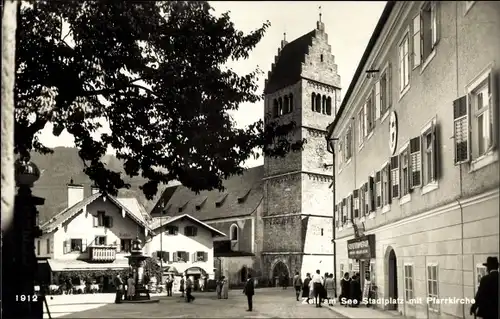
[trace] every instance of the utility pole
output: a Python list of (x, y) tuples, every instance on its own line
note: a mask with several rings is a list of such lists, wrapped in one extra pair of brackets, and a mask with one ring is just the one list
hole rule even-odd
[(325, 168), (331, 167), (333, 168), (332, 181), (333, 203), (332, 233), (333, 257), (334, 284), (335, 286), (334, 293), (334, 297), (337, 298), (337, 279), (336, 256), (336, 233), (335, 216), (336, 194), (336, 168), (335, 163), (336, 165), (335, 148), (335, 142), (339, 138), (330, 138), (326, 137), (327, 143), (327, 150), (332, 154), (333, 164), (325, 164)]

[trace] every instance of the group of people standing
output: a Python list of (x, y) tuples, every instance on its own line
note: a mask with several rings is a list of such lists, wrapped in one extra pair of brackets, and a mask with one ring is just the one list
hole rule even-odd
[(293, 285), (295, 289), (296, 293), (296, 300), (299, 301), (300, 296), (302, 292), (302, 298), (306, 298), (306, 303), (309, 303), (312, 298), (316, 307), (322, 307), (323, 302), (327, 301), (329, 305), (333, 304), (335, 296), (335, 285), (333, 277), (333, 274), (326, 273), (321, 277), (320, 270), (316, 270), (316, 272), (312, 277), (310, 273), (306, 273), (306, 277), (303, 281), (297, 271), (293, 279)]
[[(339, 300), (341, 304), (345, 306), (358, 307), (363, 299), (370, 300), (372, 287), (370, 279), (370, 274), (371, 273), (367, 272), (365, 277), (363, 290), (361, 289), (360, 274), (356, 272), (351, 278), (348, 272), (346, 272), (343, 277), (341, 281), (341, 292)], [(369, 307), (371, 303), (367, 302), (367, 307)]]
[(225, 276), (222, 276), (216, 283), (216, 290), (218, 299), (228, 299), (229, 284)]
[[(135, 278), (133, 274), (130, 274), (124, 281), (121, 277), (120, 274), (117, 274), (114, 279), (114, 285), (116, 289), (115, 302), (116, 303), (121, 303), (123, 300), (125, 294), (125, 299), (130, 300), (132, 300), (135, 295), (135, 288), (136, 282)], [(124, 283), (126, 282), (127, 286), (125, 291), (125, 287)]]

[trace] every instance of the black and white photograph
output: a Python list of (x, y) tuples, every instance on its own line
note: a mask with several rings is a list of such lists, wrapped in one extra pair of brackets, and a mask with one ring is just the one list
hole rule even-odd
[(7, 318), (282, 318), (499, 319), (500, 183), (500, 1), (248, 1), (2, 0), (1, 129), (1, 316)]

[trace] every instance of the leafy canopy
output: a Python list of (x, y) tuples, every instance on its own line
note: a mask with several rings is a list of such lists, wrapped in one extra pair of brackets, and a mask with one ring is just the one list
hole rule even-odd
[[(44, 153), (51, 152), (37, 139), (37, 133), (50, 121), (54, 126), (53, 132), (57, 137), (65, 129), (73, 136), (81, 158), (85, 164), (84, 172), (104, 191), (115, 194), (119, 188), (131, 186), (124, 183), (119, 172), (108, 170), (100, 160), (109, 146), (114, 148), (119, 159), (123, 160), (126, 174), (132, 177), (140, 174), (149, 181), (140, 187), (149, 199), (156, 194), (158, 184), (176, 180), (195, 191), (223, 189), (222, 179), (243, 172), (242, 162), (251, 156), (258, 156), (254, 149), (261, 149), (266, 156), (281, 157), (292, 151), (301, 150), (303, 141), (291, 140), (295, 123), (283, 125), (268, 121), (259, 121), (243, 129), (238, 129), (228, 113), (244, 102), (258, 102), (263, 96), (256, 94), (258, 70), (241, 77), (223, 65), (228, 61), (246, 59), (269, 27), (268, 22), (249, 34), (236, 30), (227, 13), (219, 17), (214, 16), (208, 2), (146, 1), (101, 1), (34, 1), (19, 7), (16, 54), (15, 119), (15, 152), (25, 157), (32, 150)], [(112, 133), (101, 134), (99, 138), (93, 138), (102, 118), (108, 122)]]

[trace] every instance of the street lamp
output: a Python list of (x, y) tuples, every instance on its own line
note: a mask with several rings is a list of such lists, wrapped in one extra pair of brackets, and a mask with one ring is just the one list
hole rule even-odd
[(335, 163), (336, 163), (335, 152), (335, 142), (339, 138), (335, 138), (326, 136), (327, 151), (332, 154), (332, 158), (333, 160), (332, 164), (325, 164), (325, 168), (329, 167), (333, 167), (332, 183), (333, 199), (333, 209), (332, 228), (332, 232), (333, 256), (334, 282), (335, 284), (334, 297), (337, 298), (337, 280), (336, 257), (336, 235), (335, 214), (336, 192), (336, 180), (335, 176), (336, 172)]

